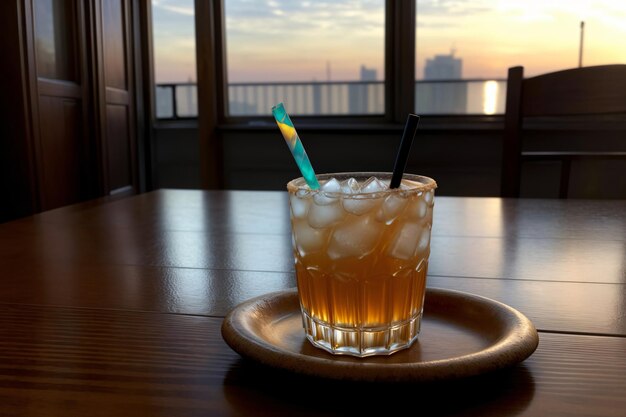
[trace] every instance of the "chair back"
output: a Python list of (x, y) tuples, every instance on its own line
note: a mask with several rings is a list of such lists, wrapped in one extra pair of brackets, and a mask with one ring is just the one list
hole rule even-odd
[(522, 160), (560, 160), (562, 165), (559, 196), (563, 198), (568, 194), (570, 163), (572, 159), (593, 158), (626, 159), (626, 152), (523, 152), (522, 133), (524, 118), (542, 116), (569, 116), (626, 114), (626, 65), (604, 65), (565, 70), (523, 79), (524, 68), (520, 66), (510, 68), (508, 73), (503, 150), (502, 159), (501, 194), (505, 197), (519, 197)]

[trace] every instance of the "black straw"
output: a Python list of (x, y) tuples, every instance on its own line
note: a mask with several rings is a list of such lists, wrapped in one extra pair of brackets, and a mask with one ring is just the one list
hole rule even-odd
[(390, 189), (399, 188), (407, 162), (410, 149), (417, 130), (417, 128), (419, 121), (419, 116), (413, 114), (409, 114), (406, 123), (397, 155), (390, 184)]

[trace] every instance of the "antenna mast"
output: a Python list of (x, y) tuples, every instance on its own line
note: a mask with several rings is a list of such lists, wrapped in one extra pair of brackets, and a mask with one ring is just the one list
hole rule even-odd
[(585, 25), (584, 21), (580, 21), (580, 36), (579, 49), (579, 53), (578, 68), (582, 67), (583, 51), (584, 31), (584, 25)]

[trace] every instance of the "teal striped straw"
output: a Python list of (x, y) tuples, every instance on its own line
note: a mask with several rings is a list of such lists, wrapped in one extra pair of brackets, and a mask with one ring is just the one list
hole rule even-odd
[(282, 102), (271, 108), (272, 112), (279, 128), (295, 160), (297, 165), (310, 189), (314, 190), (320, 187), (314, 171), (301, 141), (289, 116), (284, 108), (283, 103)]

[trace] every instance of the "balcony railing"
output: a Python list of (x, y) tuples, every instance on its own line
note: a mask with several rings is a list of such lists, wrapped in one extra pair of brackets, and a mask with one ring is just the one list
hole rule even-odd
[[(347, 81), (345, 82), (330, 82), (232, 83), (228, 85), (228, 113), (232, 116), (251, 116), (268, 115), (272, 106), (283, 100), (291, 115), (375, 115), (384, 113), (384, 82)], [(416, 112), (423, 115), (446, 114), (502, 114), (504, 110), (506, 87), (506, 79), (456, 79), (452, 80), (420, 80), (415, 83)], [(158, 119), (181, 119), (197, 117), (197, 87), (195, 83), (156, 84), (156, 115)]]

